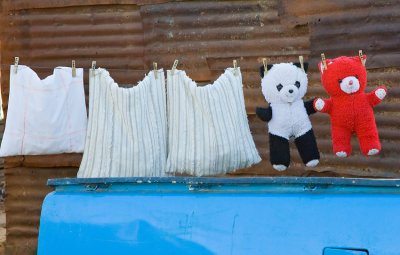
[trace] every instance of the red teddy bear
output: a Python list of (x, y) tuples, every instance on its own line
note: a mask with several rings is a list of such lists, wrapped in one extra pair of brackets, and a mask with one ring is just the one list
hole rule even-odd
[(331, 122), (333, 149), (334, 153), (340, 157), (346, 157), (350, 155), (352, 150), (351, 145), (351, 137), (352, 133), (356, 134), (359, 140), (361, 150), (363, 154), (369, 156), (378, 154), (381, 148), (374, 115), (373, 111), (373, 107), (380, 103), (386, 95), (386, 88), (382, 86), (369, 93), (364, 92), (366, 87), (367, 77), (365, 66), (366, 56), (361, 54), (360, 56), (352, 57), (348, 57), (344, 56), (333, 59), (324, 59), (318, 65), (321, 75), (321, 80), (325, 89), (332, 98), (326, 99), (319, 98), (314, 101), (314, 108), (318, 111), (328, 113), (331, 118)]

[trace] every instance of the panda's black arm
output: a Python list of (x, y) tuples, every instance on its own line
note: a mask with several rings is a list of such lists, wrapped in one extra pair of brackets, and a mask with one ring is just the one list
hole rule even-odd
[(316, 113), (316, 109), (315, 111), (313, 104), (314, 100), (314, 97), (313, 99), (309, 100), (305, 102), (304, 101), (304, 106), (308, 115), (310, 115)]
[(272, 118), (272, 108), (270, 107), (266, 108), (258, 107), (256, 109), (256, 114), (262, 121), (269, 122)]

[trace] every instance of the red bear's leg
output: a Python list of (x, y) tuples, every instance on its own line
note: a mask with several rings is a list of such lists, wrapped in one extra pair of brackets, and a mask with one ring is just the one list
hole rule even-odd
[(359, 140), (361, 150), (364, 155), (369, 156), (375, 155), (379, 153), (381, 149), (381, 145), (380, 143), (376, 125), (375, 120), (372, 120), (368, 122), (370, 123), (364, 123), (356, 128), (356, 134)]
[(340, 157), (346, 157), (350, 155), (352, 150), (350, 140), (351, 142), (351, 136), (352, 132), (349, 130), (345, 128), (336, 126), (337, 127), (332, 127), (332, 134), (333, 150), (336, 155)]

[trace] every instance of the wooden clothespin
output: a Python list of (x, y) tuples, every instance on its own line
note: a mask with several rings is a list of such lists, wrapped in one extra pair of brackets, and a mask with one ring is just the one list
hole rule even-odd
[(268, 70), (266, 69), (268, 69), (267, 64), (267, 60), (268, 59), (264, 58), (261, 60), (263, 61), (264, 71), (264, 77), (266, 75)]
[(178, 64), (178, 60), (175, 60), (172, 67), (171, 72), (173, 76), (175, 70), (176, 70)]
[(321, 53), (321, 58), (323, 63), (324, 69), (325, 70), (327, 70), (327, 67), (325, 55), (324, 53)]
[(237, 60), (233, 60), (234, 75), (236, 76), (237, 74)]
[(305, 73), (304, 65), (304, 61), (303, 56), (299, 56), (299, 60), (301, 67), (301, 68)]
[(72, 77), (76, 77), (76, 71), (75, 60), (72, 60)]
[(359, 56), (361, 61), (363, 65), (364, 67), (365, 65), (366, 61), (363, 54), (362, 50), (359, 50)]
[(157, 68), (157, 63), (155, 62), (153, 62), (154, 75), (155, 79), (159, 78), (157, 76), (158, 69)]
[(93, 75), (95, 75), (96, 63), (96, 61), (92, 61), (91, 69), (90, 70)]
[(14, 66), (14, 72), (17, 73), (19, 61), (19, 57), (15, 57)]

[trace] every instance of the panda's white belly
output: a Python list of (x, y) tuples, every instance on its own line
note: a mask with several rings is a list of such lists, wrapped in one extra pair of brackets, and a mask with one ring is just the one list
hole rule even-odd
[(312, 128), (310, 120), (308, 116), (302, 100), (299, 100), (292, 103), (271, 103), (272, 111), (272, 119), (268, 123), (269, 133), (289, 139), (291, 136), (296, 138), (304, 134)]

